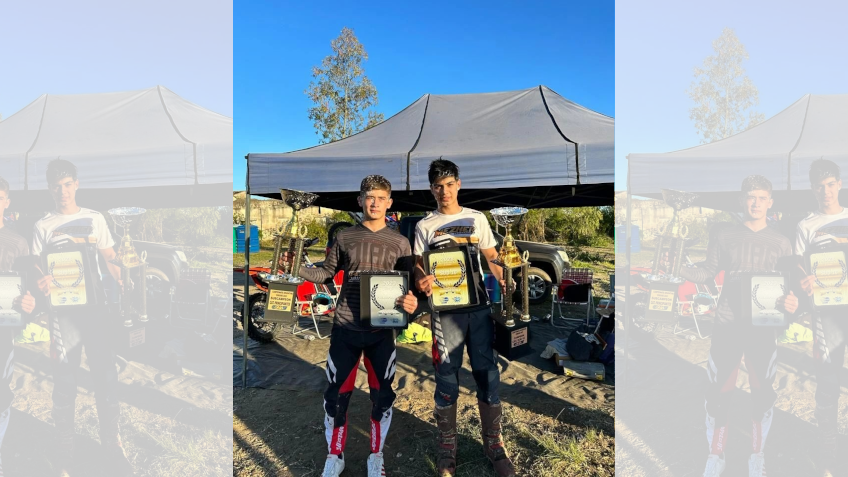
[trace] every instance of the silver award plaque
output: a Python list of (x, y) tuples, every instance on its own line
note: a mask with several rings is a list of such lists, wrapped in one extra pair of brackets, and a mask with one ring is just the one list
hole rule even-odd
[(14, 299), (24, 294), (22, 277), (15, 275), (0, 275), (0, 327), (14, 327), (22, 325), (22, 316), (19, 310), (13, 308)]
[(360, 315), (362, 320), (373, 328), (406, 328), (408, 324), (408, 313), (399, 306), (395, 305), (397, 299), (408, 293), (408, 272), (379, 272), (373, 273), (363, 272), (360, 276)]
[(785, 313), (777, 308), (777, 300), (782, 296), (787, 294), (786, 288), (785, 277), (781, 276), (769, 276), (755, 275), (750, 278), (750, 304), (752, 324), (756, 326), (783, 326), (786, 324), (785, 319)]

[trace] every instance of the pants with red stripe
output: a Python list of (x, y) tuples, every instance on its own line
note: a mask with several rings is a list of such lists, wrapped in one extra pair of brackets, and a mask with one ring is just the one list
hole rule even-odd
[(773, 408), (777, 395), (773, 387), (776, 371), (777, 350), (775, 340), (775, 332), (773, 328), (755, 327), (747, 323), (717, 323), (713, 332), (707, 369), (708, 382), (705, 397), (707, 436), (711, 454), (722, 454), (727, 446), (728, 424), (732, 404), (731, 399), (736, 386), (738, 371), (743, 359), (748, 373), (749, 384), (751, 389), (751, 400), (749, 408), (751, 436), (752, 434), (751, 453), (761, 453), (773, 419)]
[(325, 419), (325, 433), (330, 454), (340, 455), (344, 451), (347, 435), (347, 410), (354, 387), (360, 359), (364, 358), (364, 364), (367, 371), (372, 405), (371, 420), (371, 453), (382, 452), (392, 417), (392, 406), (396, 396), (392, 388), (396, 366), (395, 330), (381, 330), (373, 332), (353, 331), (336, 326), (332, 329), (326, 369), (326, 373), (329, 385), (324, 395)]

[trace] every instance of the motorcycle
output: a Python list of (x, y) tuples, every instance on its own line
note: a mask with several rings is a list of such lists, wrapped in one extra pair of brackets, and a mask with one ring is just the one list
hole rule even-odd
[[(256, 319), (264, 316), (268, 290), (268, 279), (274, 270), (270, 267), (250, 267), (248, 273), (254, 285), (259, 291), (249, 296), (248, 307), (250, 315), (248, 321), (248, 336), (256, 341), (265, 343), (273, 342), (279, 323), (261, 322)], [(340, 285), (343, 272), (339, 272), (334, 278), (334, 285), (319, 285), (306, 281), (297, 287), (297, 299), (300, 303), (300, 316), (308, 316), (310, 305), (303, 302), (311, 302), (316, 314), (323, 314), (334, 304)], [(310, 259), (305, 249), (316, 244), (319, 238), (305, 240), (302, 258), (303, 266), (308, 268), (316, 266)], [(233, 267), (233, 273), (245, 273), (244, 268)]]

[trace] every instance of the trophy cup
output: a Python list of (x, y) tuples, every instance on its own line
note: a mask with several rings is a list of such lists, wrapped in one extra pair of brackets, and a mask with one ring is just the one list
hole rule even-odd
[(120, 246), (112, 263), (118, 266), (121, 270), (121, 277), (124, 287), (121, 293), (121, 315), (124, 319), (124, 327), (132, 327), (133, 324), (128, 305), (129, 301), (130, 270), (140, 267), (140, 284), (141, 301), (138, 313), (139, 322), (148, 322), (146, 306), (146, 252), (141, 257), (137, 254), (131, 238), (128, 233), (130, 224), (141, 215), (145, 213), (146, 209), (134, 207), (111, 208), (108, 212), (116, 225), (122, 227), (123, 233)]
[(525, 323), (530, 322), (529, 305), (529, 283), (528, 279), (529, 255), (526, 251), (523, 257), (519, 254), (511, 234), (511, 226), (527, 213), (529, 209), (517, 207), (502, 207), (489, 211), (497, 223), (505, 228), (506, 234), (498, 257), (493, 263), (502, 267), (506, 289), (503, 293), (502, 311), (505, 327), (515, 327), (514, 313), (514, 306), (511, 296), (514, 289), (513, 278), (513, 269), (521, 268), (522, 284), (522, 308), (519, 314), (520, 320)]
[[(688, 233), (688, 227), (680, 223), (679, 212), (689, 207), (698, 196), (693, 193), (668, 189), (662, 189), (663, 200), (674, 209), (673, 216), (663, 231), (658, 237), (652, 268), (652, 274), (644, 278), (650, 283), (649, 292), (649, 299), (645, 316), (646, 321), (667, 322), (674, 322), (678, 286), (684, 281), (678, 276), (683, 262), (683, 253), (684, 243)], [(659, 275), (660, 265), (662, 261), (666, 242), (669, 246), (669, 259), (670, 265), (664, 277)], [(676, 250), (671, 250), (676, 239)]]
[[(268, 279), (269, 288), (268, 299), (264, 316), (256, 320), (261, 322), (265, 321), (289, 324), (296, 321), (295, 301), (297, 296), (297, 287), (304, 282), (298, 275), (302, 259), (303, 245), (307, 232), (307, 227), (299, 222), (298, 212), (307, 208), (319, 197), (315, 194), (301, 191), (281, 189), (282, 200), (293, 209), (292, 219), (275, 236), (275, 251), (272, 259), (271, 274)], [(294, 245), (288, 249), (294, 252), (292, 265), (288, 271), (280, 271), (278, 265), (283, 239), (289, 234), (293, 239)]]

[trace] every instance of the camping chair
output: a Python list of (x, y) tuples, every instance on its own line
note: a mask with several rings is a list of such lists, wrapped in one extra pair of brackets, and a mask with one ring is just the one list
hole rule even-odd
[[(319, 339), (327, 339), (329, 335), (321, 335), (318, 326), (321, 317), (328, 317), (336, 310), (336, 298), (330, 292), (329, 288), (325, 285), (320, 285), (310, 282), (306, 282), (298, 288), (298, 295), (296, 301), (296, 307), (300, 313), (292, 328), (292, 335), (297, 335), (314, 329), (315, 333)], [(312, 320), (313, 326), (304, 328), (300, 327), (300, 319), (306, 316), (310, 316)], [(330, 302), (325, 308), (319, 307), (314, 300), (324, 297)]]
[[(707, 304), (714, 299), (709, 293), (698, 293), (693, 295), (691, 300), (684, 301), (678, 300), (677, 305), (677, 318), (673, 332), (674, 335), (679, 335), (688, 331), (695, 330), (700, 339), (704, 339), (708, 336), (703, 336), (700, 330), (698, 320), (699, 316), (703, 317), (704, 315), (698, 312), (699, 306)], [(693, 319), (694, 327), (685, 328), (680, 328), (680, 319), (690, 316)], [(694, 340), (694, 335), (689, 338)]]
[[(561, 305), (587, 305), (587, 310), (585, 323), (588, 327), (594, 305), (592, 285), (593, 283), (593, 270), (586, 268), (573, 268), (564, 271), (560, 285), (555, 287), (552, 297), (551, 314), (551, 323), (554, 327), (561, 328), (567, 328), (567, 325), (556, 325), (556, 319), (559, 318), (565, 321), (575, 321), (582, 324), (583, 319), (572, 318), (568, 318), (563, 315)], [(554, 315), (554, 307), (558, 308), (559, 316)]]
[(608, 316), (614, 312), (615, 306), (615, 274), (609, 274), (610, 282), (610, 295), (609, 299), (602, 300), (597, 309), (598, 314), (602, 316)]

